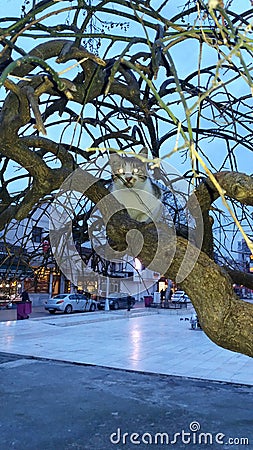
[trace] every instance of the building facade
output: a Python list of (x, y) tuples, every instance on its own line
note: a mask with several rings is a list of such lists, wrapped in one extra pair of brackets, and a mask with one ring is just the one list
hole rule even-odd
[(28, 291), (34, 305), (43, 304), (46, 299), (59, 293), (78, 291), (87, 292), (96, 298), (104, 297), (111, 293), (118, 292), (125, 292), (135, 297), (136, 301), (141, 301), (145, 295), (151, 295), (158, 290), (160, 274), (154, 271), (145, 268), (138, 259), (126, 255), (120, 260), (113, 260), (106, 264), (102, 261), (95, 266), (91, 248), (79, 246), (77, 241), (74, 249), (86, 262), (86, 268), (80, 280), (74, 283), (72, 277), (58, 266), (50, 245), (49, 234), (49, 222), (48, 215), (42, 210), (37, 211), (30, 219), (11, 223), (7, 233), (0, 240), (0, 296), (12, 296), (19, 295), (24, 289)]

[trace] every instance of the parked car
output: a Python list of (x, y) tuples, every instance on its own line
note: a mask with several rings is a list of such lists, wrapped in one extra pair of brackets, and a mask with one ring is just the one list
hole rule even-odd
[[(112, 293), (108, 295), (109, 308), (111, 309), (118, 310), (119, 308), (124, 309), (128, 308), (128, 301), (130, 301), (130, 305), (131, 309), (134, 306), (135, 302), (135, 298), (126, 293)], [(98, 305), (98, 309), (105, 309), (105, 305), (106, 299), (103, 299), (99, 301)]]
[(175, 303), (184, 303), (186, 304), (191, 302), (190, 298), (188, 296), (184, 291), (178, 290), (171, 296), (171, 301)]
[(67, 314), (76, 311), (95, 311), (97, 308), (97, 303), (95, 300), (91, 299), (85, 294), (78, 294), (74, 293), (70, 294), (63, 293), (65, 294), (59, 294), (51, 298), (45, 302), (45, 308), (50, 314), (54, 314), (57, 311), (61, 311)]

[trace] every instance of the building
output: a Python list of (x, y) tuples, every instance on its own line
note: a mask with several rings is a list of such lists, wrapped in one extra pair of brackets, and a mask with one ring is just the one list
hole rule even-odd
[(237, 253), (237, 261), (239, 266), (239, 270), (241, 270), (245, 272), (249, 272), (250, 270), (250, 264), (252, 260), (250, 257), (252, 256), (248, 246), (247, 245), (246, 241), (243, 239), (238, 242)]
[[(107, 261), (102, 258), (98, 259), (89, 245), (82, 246), (76, 241), (69, 255), (71, 271), (65, 270), (62, 264), (58, 264), (50, 244), (49, 219), (46, 207), (38, 210), (31, 217), (20, 222), (13, 221), (10, 225), (6, 234), (0, 238), (0, 295), (16, 295), (27, 289), (34, 305), (43, 304), (48, 297), (64, 292), (79, 291), (87, 292), (96, 297), (106, 297), (109, 293), (120, 292), (126, 292), (135, 297), (137, 301), (142, 300), (145, 295), (151, 295), (158, 290), (159, 273), (145, 268), (138, 259), (125, 255), (122, 259), (118, 260)], [(87, 262), (80, 278), (76, 277), (78, 266), (75, 262), (76, 254), (80, 260)]]

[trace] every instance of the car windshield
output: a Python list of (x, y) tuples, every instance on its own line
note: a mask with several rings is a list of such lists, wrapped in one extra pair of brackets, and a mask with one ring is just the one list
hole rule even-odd
[(56, 295), (56, 296), (52, 298), (57, 299), (62, 299), (66, 298), (67, 295), (65, 294), (58, 294), (60, 295)]

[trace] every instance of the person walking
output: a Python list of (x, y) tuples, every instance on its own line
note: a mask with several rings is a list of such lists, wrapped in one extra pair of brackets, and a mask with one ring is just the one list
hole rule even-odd
[(24, 290), (21, 295), (21, 298), (23, 302), (30, 301), (29, 295), (27, 291), (28, 290)]
[(128, 296), (127, 299), (127, 311), (130, 311), (131, 309), (131, 296)]
[(165, 300), (165, 296), (166, 292), (163, 288), (160, 292), (160, 297), (161, 303)]
[(19, 302), (17, 302), (17, 320), (28, 319), (29, 319), (29, 314), (31, 314), (32, 310), (32, 303), (30, 300), (27, 290), (24, 290), (21, 295), (21, 301)]

